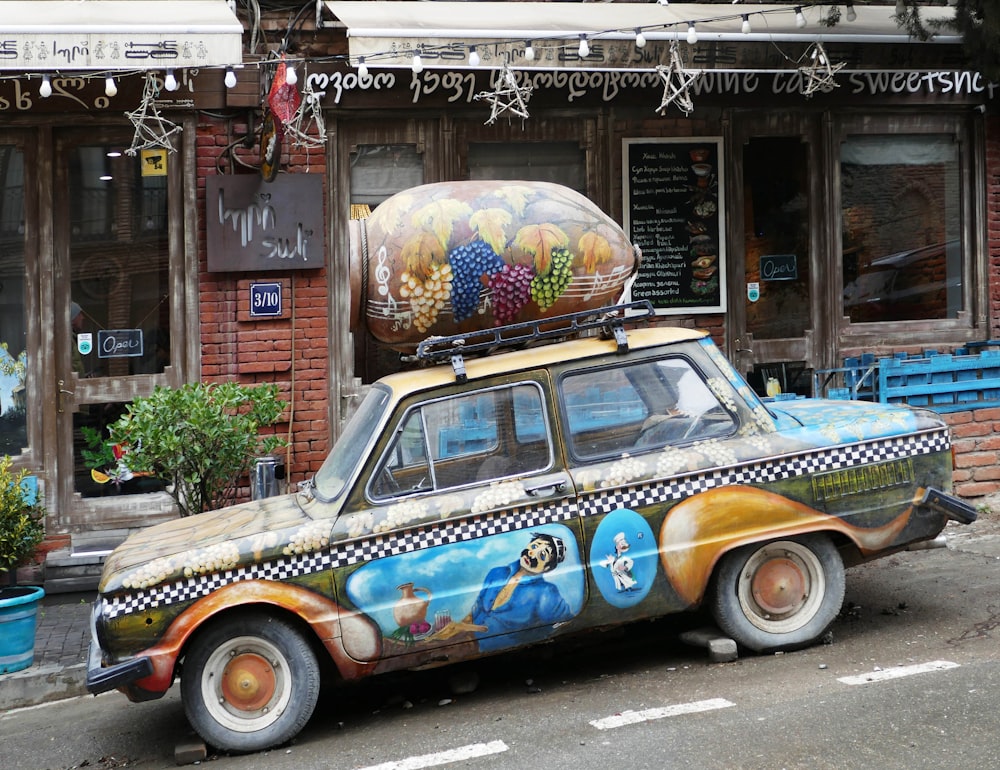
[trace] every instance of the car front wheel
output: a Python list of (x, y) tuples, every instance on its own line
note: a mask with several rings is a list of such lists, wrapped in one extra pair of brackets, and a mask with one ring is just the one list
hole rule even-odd
[(716, 573), (713, 613), (720, 628), (742, 646), (758, 652), (793, 649), (808, 645), (820, 637), (840, 611), (844, 596), (845, 580), (843, 563), (837, 550), (828, 537), (816, 534), (799, 538), (746, 546), (726, 555), (721, 562)]
[(273, 617), (250, 615), (218, 621), (198, 636), (185, 657), (181, 685), (182, 697), (186, 715), (192, 726), (207, 743), (219, 749), (240, 752), (258, 751), (285, 743), (302, 729), (313, 712), (319, 695), (320, 672), (316, 655), (307, 640), (289, 623)]

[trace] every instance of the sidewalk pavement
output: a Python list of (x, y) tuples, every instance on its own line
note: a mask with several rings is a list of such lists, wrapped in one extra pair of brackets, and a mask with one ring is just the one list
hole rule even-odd
[(86, 669), (90, 636), (89, 623), (92, 603), (97, 593), (66, 593), (62, 594), (46, 594), (41, 603), (36, 634), (33, 665), (20, 671), (0, 675), (0, 713), (16, 708), (36, 705), (50, 701), (86, 694)]

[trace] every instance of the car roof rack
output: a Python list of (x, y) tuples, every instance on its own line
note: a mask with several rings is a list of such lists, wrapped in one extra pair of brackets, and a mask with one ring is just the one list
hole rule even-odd
[(477, 330), (455, 335), (429, 337), (418, 344), (415, 356), (419, 363), (429, 363), (450, 360), (458, 382), (464, 382), (467, 378), (464, 363), (465, 357), (474, 354), (486, 354), (506, 349), (517, 349), (538, 341), (569, 337), (591, 329), (602, 329), (607, 336), (616, 339), (619, 353), (629, 350), (623, 324), (652, 319), (657, 314), (648, 299), (507, 325)]

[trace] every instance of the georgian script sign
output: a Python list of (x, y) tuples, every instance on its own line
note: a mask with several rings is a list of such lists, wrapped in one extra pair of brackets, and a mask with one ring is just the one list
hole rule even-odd
[(142, 329), (120, 329), (118, 330), (101, 330), (97, 332), (98, 339), (97, 352), (99, 358), (142, 357), (144, 352)]
[(623, 139), (623, 211), (624, 227), (630, 239), (643, 252), (640, 267), (631, 291), (633, 300), (649, 300), (658, 311), (665, 314), (721, 312), (725, 310), (725, 245), (720, 212), (723, 208), (721, 137), (693, 137), (684, 139), (662, 138)]
[(207, 179), (207, 238), (208, 268), (210, 272), (233, 271), (283, 271), (323, 267), (323, 215), (322, 174), (282, 174), (270, 183), (262, 180), (259, 175), (240, 175), (212, 176)]

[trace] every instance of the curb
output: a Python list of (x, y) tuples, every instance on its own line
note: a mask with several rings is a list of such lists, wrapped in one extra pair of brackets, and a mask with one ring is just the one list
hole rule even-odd
[(86, 664), (67, 666), (48, 664), (39, 666), (32, 666), (25, 670), (0, 676), (0, 712), (27, 707), (86, 694)]

